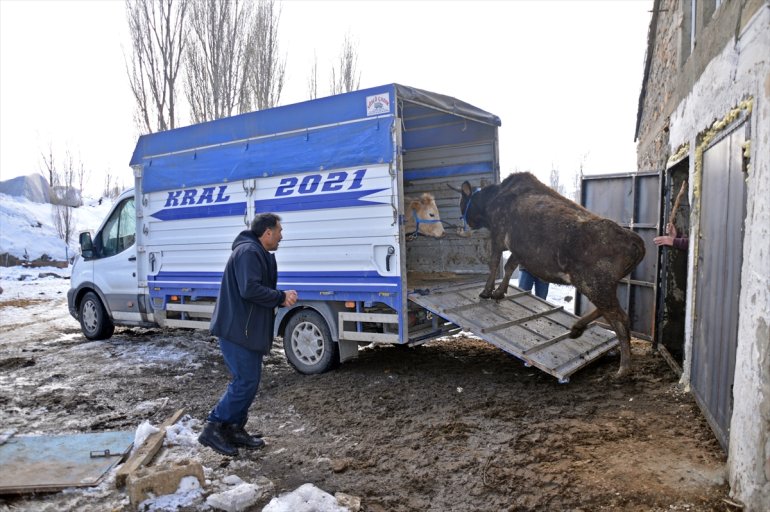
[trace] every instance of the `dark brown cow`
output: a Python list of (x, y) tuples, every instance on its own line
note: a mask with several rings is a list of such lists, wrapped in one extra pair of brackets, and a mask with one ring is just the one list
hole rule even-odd
[[(608, 219), (600, 217), (554, 191), (529, 173), (516, 173), (506, 178), (502, 183), (474, 190), (467, 181), (462, 184), (460, 206), (463, 219), (471, 229), (488, 228), (491, 233), (491, 252), (489, 256), (489, 276), (480, 297), (498, 299), (505, 296), (512, 273), (519, 263), (538, 278), (554, 283), (572, 285), (595, 305), (597, 309), (577, 320), (571, 329), (571, 338), (579, 337), (590, 322), (603, 315), (618, 336), (621, 352), (621, 358), (618, 378), (629, 374), (631, 369), (629, 317), (620, 305), (616, 295), (617, 283), (643, 259), (645, 252), (644, 243), (638, 235)], [(512, 252), (504, 267), (505, 273), (501, 284), (493, 291), (502, 253), (506, 249)]]

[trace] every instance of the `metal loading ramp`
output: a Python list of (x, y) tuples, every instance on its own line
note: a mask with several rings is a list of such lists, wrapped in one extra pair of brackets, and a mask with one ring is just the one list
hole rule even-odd
[(485, 285), (484, 281), (410, 290), (408, 296), (410, 300), (430, 311), (531, 365), (557, 378), (560, 383), (568, 383), (570, 375), (617, 346), (619, 341), (614, 333), (595, 324), (590, 325), (578, 339), (569, 338), (569, 330), (578, 317), (533, 295), (514, 286), (509, 286), (507, 296), (499, 301), (478, 298), (478, 294)]

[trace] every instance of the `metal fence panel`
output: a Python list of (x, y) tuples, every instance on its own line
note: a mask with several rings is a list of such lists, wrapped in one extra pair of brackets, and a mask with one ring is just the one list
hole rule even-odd
[[(581, 188), (581, 204), (592, 212), (610, 219), (640, 235), (645, 242), (646, 252), (644, 260), (619, 284), (617, 293), (621, 304), (630, 316), (633, 335), (645, 339), (651, 339), (654, 329), (657, 264), (657, 252), (652, 240), (657, 235), (659, 214), (660, 176), (659, 172), (639, 172), (618, 174), (583, 176)], [(587, 298), (578, 293), (576, 298), (575, 313), (581, 315), (590, 311), (594, 307)]]

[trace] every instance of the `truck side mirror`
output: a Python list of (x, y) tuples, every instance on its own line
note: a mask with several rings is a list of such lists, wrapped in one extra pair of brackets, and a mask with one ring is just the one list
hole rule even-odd
[(79, 242), (80, 246), (81, 254), (84, 259), (91, 258), (94, 256), (93, 244), (90, 232), (81, 232), (79, 236)]

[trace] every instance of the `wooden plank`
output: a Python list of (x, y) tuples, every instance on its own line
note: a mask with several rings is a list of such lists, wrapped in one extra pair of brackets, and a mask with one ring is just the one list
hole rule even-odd
[(167, 427), (175, 424), (184, 413), (184, 409), (179, 409), (161, 424), (159, 431), (147, 437), (143, 444), (129, 458), (117, 471), (115, 483), (118, 488), (125, 486), (128, 476), (141, 467), (148, 464), (161, 448), (165, 437)]
[(575, 357), (569, 361), (561, 365), (554, 370), (559, 375), (567, 375), (573, 372), (578, 369), (594, 360), (596, 355), (599, 355), (610, 350), (612, 346), (617, 345), (618, 341), (616, 336), (607, 340), (598, 346), (594, 346)]
[(488, 327), (482, 328), (482, 333), (487, 333), (492, 332), (503, 329), (545, 316), (556, 311), (563, 309), (564, 307), (560, 306), (550, 310), (532, 314), (528, 316), (520, 318), (506, 322)]
[(550, 339), (543, 343), (535, 346), (523, 352), (524, 355), (529, 355), (542, 350), (569, 337), (570, 333), (569, 331)]
[(443, 287), (439, 287), (431, 290), (430, 294), (437, 294), (441, 295), (450, 293), (454, 293), (460, 291), (469, 289), (478, 288), (483, 289), (486, 281), (473, 281), (475, 282), (465, 283)]
[(456, 306), (449, 308), (443, 309), (442, 312), (449, 314), (456, 313), (470, 309), (485, 306), (481, 303), (477, 302), (475, 303), (468, 303)]

